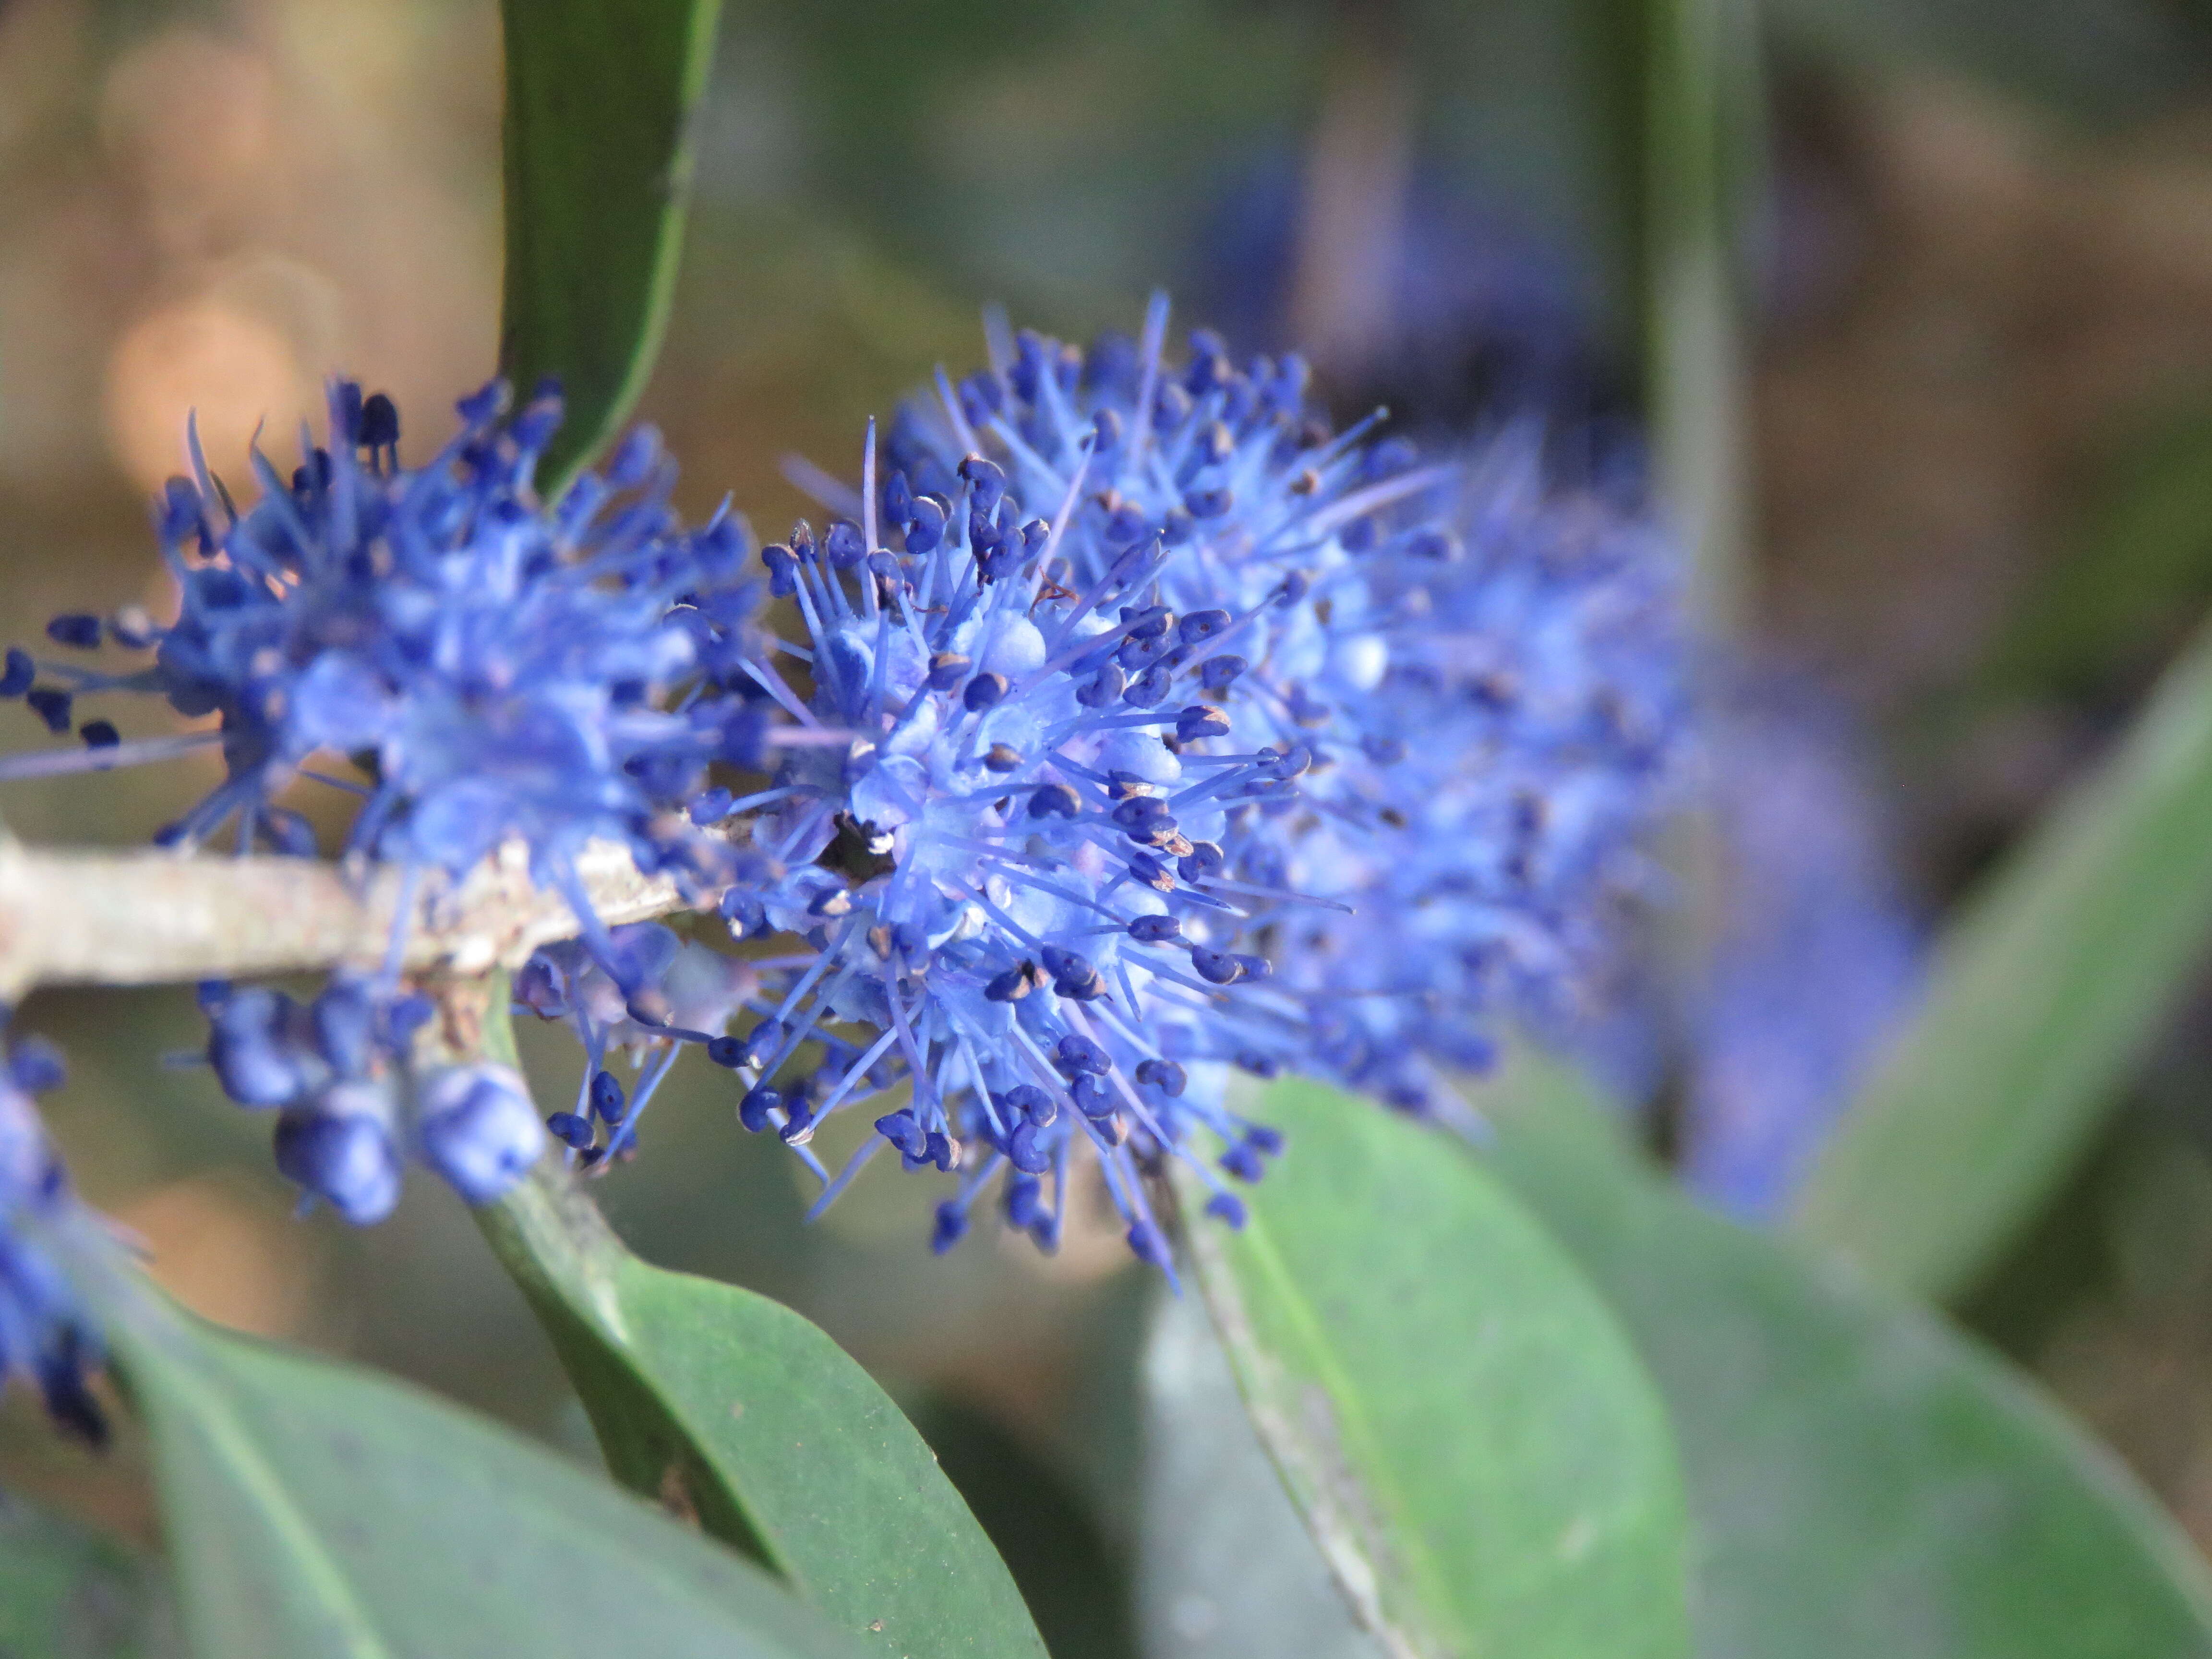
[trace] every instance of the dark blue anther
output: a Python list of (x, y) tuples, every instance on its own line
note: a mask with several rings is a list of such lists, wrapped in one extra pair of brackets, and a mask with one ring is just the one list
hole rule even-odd
[(1231, 721), (1227, 714), (1220, 709), (1203, 705), (1190, 705), (1184, 708), (1178, 716), (1176, 732), (1177, 741), (1188, 744), (1201, 738), (1226, 736), (1231, 729)]
[(1006, 493), (1006, 480), (1004, 470), (995, 463), (979, 454), (970, 453), (962, 460), (957, 470), (958, 476), (970, 486), (970, 509), (988, 514), (994, 510)]
[(958, 1201), (949, 1200), (939, 1205), (936, 1212), (931, 1242), (933, 1252), (941, 1255), (951, 1249), (965, 1234), (968, 1229), (968, 1218)]
[(1132, 878), (1147, 886), (1162, 892), (1174, 892), (1176, 887), (1176, 877), (1161, 860), (1149, 853), (1139, 852), (1131, 855), (1127, 866)]
[(882, 504), (885, 518), (893, 524), (903, 527), (911, 515), (915, 497), (903, 471), (894, 471), (882, 489)]
[(1084, 1001), (1093, 1000), (1107, 994), (1105, 982), (1091, 962), (1078, 953), (1047, 945), (1041, 952), (1045, 969), (1053, 976), (1055, 992), (1061, 996)]
[(934, 550), (941, 541), (946, 517), (945, 505), (933, 496), (923, 495), (914, 502), (906, 527), (906, 547), (910, 553), (925, 553)]
[(1115, 663), (1109, 662), (1098, 672), (1078, 689), (1075, 698), (1081, 706), (1092, 708), (1106, 707), (1120, 699), (1127, 685), (1127, 678), (1123, 672)]
[(86, 723), (79, 728), (79, 735), (85, 746), (89, 749), (112, 748), (120, 743), (119, 732), (112, 723), (105, 720), (95, 720)]
[(1243, 1138), (1246, 1143), (1267, 1157), (1279, 1156), (1284, 1149), (1285, 1140), (1279, 1131), (1266, 1125), (1254, 1124), (1246, 1126)]
[(1138, 1083), (1155, 1086), (1166, 1097), (1179, 1097), (1187, 1087), (1188, 1078), (1185, 1069), (1176, 1061), (1157, 1059), (1148, 1059), (1139, 1062), (1135, 1073)]
[(0, 669), (0, 698), (12, 699), (21, 697), (30, 690), (35, 679), (36, 671), (35, 662), (29, 653), (20, 647), (10, 647), (6, 651), (4, 669)]
[(758, 896), (733, 888), (725, 893), (719, 907), (720, 912), (736, 938), (744, 939), (759, 937), (769, 931), (770, 926), (764, 902)]
[(1094, 452), (1103, 454), (1113, 452), (1120, 447), (1122, 436), (1122, 425), (1120, 415), (1112, 408), (1101, 408), (1095, 415), (1092, 426)]
[(1081, 808), (1080, 799), (1074, 789), (1065, 783), (1053, 782), (1041, 786), (1031, 793), (1028, 806), (1029, 815), (1033, 817), (1059, 817), (1064, 818), (1073, 818), (1079, 814)]
[(573, 1150), (584, 1151), (593, 1144), (595, 1137), (592, 1126), (584, 1117), (573, 1112), (562, 1111), (549, 1115), (545, 1120), (548, 1129), (559, 1139)]
[(1192, 612), (1182, 617), (1177, 625), (1176, 633), (1184, 644), (1196, 644), (1218, 636), (1228, 628), (1231, 620), (1230, 613), (1224, 609), (1213, 608)]
[(1017, 1001), (1026, 996), (1041, 983), (1036, 964), (1025, 961), (994, 976), (987, 984), (984, 994), (987, 1000), (1003, 1002)]
[(1218, 691), (1225, 688), (1246, 671), (1249, 665), (1246, 658), (1235, 654), (1221, 654), (1206, 659), (1200, 665), (1200, 679), (1203, 689)]
[(957, 1166), (957, 1152), (950, 1138), (940, 1131), (931, 1131), (927, 1138), (927, 1157), (940, 1171), (949, 1173)]
[(1272, 963), (1262, 955), (1239, 953), (1233, 957), (1243, 979), (1255, 981), (1264, 980), (1272, 976), (1273, 971)]
[(910, 1111), (902, 1109), (875, 1120), (874, 1128), (906, 1158), (918, 1159), (927, 1156), (927, 1135)]
[(686, 815), (695, 825), (703, 826), (718, 823), (729, 816), (735, 798), (728, 789), (716, 786), (694, 799), (686, 809)]
[(1234, 1063), (1241, 1068), (1257, 1076), (1271, 1079), (1279, 1074), (1280, 1068), (1279, 1062), (1273, 1057), (1255, 1050), (1243, 1050), (1235, 1054)]
[(1139, 830), (1151, 821), (1167, 816), (1167, 804), (1158, 797), (1149, 795), (1135, 795), (1122, 800), (1111, 809), (1110, 817), (1118, 826), (1127, 830)]
[(1231, 511), (1235, 501), (1233, 491), (1226, 487), (1186, 491), (1182, 504), (1194, 518), (1203, 520), (1224, 516)]
[(1223, 1222), (1233, 1229), (1240, 1230), (1245, 1225), (1248, 1217), (1245, 1205), (1232, 1194), (1218, 1193), (1210, 1198), (1206, 1206), (1206, 1214)]
[(1156, 640), (1163, 638), (1176, 621), (1174, 612), (1166, 606), (1155, 605), (1139, 609), (1123, 607), (1120, 619), (1126, 626), (1128, 636), (1134, 639)]
[(273, 1139), (274, 1159), (280, 1173), (326, 1201), (352, 1225), (368, 1225), (384, 1218), (397, 1204), (402, 1181), (400, 1160), (382, 1123), (365, 1114), (319, 1111), (310, 1107), (288, 1110), (279, 1121)]
[(787, 1035), (786, 1027), (779, 1021), (771, 1018), (762, 1020), (747, 1032), (743, 1040), (742, 1057), (744, 1064), (754, 1066), (764, 1064), (779, 1051)]
[(1041, 1126), (1048, 1126), (1057, 1119), (1060, 1103), (1052, 1094), (1033, 1084), (1020, 1084), (1013, 1086), (999, 1097), (999, 1103), (1007, 1111), (1018, 1114)]
[(1172, 688), (1172, 674), (1164, 665), (1155, 665), (1130, 684), (1123, 694), (1123, 702), (1134, 708), (1149, 708), (1156, 706), (1166, 698)]
[(762, 1085), (749, 1090), (740, 1101), (738, 1113), (740, 1123), (748, 1131), (757, 1134), (770, 1127), (770, 1112), (782, 1106), (782, 1096), (773, 1088)]
[(1138, 1221), (1129, 1228), (1127, 1237), (1129, 1249), (1142, 1261), (1150, 1265), (1164, 1269), (1170, 1265), (1170, 1254), (1165, 1241), (1157, 1227), (1150, 1222)]
[(1024, 1121), (1013, 1129), (1008, 1139), (1006, 1149), (1009, 1158), (1017, 1170), (1030, 1175), (1042, 1175), (1050, 1169), (1051, 1162), (1048, 1153), (1038, 1146), (1039, 1127), (1033, 1122)]
[(723, 1067), (735, 1069), (744, 1063), (744, 1046), (741, 1039), (726, 1035), (714, 1037), (706, 1044), (706, 1052), (710, 1061)]
[(811, 1141), (816, 1124), (815, 1115), (811, 1106), (804, 1100), (794, 1096), (789, 1102), (786, 1123), (778, 1131), (780, 1139), (787, 1146), (804, 1146)]
[(589, 1086), (590, 1104), (594, 1114), (611, 1125), (619, 1124), (627, 1113), (627, 1097), (620, 1082), (611, 1072), (602, 1069), (595, 1073)]
[(1041, 1183), (1032, 1174), (1017, 1174), (1007, 1181), (1005, 1201), (1006, 1217), (1010, 1225), (1027, 1231), (1048, 1216), (1042, 1205)]
[(1111, 1060), (1102, 1047), (1087, 1036), (1072, 1032), (1063, 1036), (1056, 1045), (1054, 1055), (1056, 1064), (1065, 1074), (1088, 1073), (1103, 1076), (1111, 1070)]
[(1008, 681), (1005, 676), (994, 672), (983, 672), (976, 675), (969, 680), (963, 695), (963, 705), (969, 712), (981, 712), (995, 705), (1005, 696), (1008, 689)]
[(769, 571), (771, 592), (778, 597), (789, 597), (797, 592), (797, 559), (790, 548), (781, 544), (769, 544), (763, 548), (760, 556), (763, 564)]
[(58, 645), (80, 649), (96, 649), (100, 643), (102, 631), (100, 620), (97, 616), (85, 613), (63, 613), (51, 618), (45, 628), (48, 638)]
[(1224, 986), (1234, 983), (1243, 975), (1243, 970), (1238, 958), (1231, 954), (1194, 945), (1191, 953), (1192, 966), (1200, 976), (1211, 983)]
[(1068, 1091), (1069, 1096), (1079, 1111), (1087, 1118), (1094, 1121), (1111, 1119), (1114, 1115), (1113, 1095), (1103, 1077), (1086, 1072), (1079, 1074), (1071, 1081)]
[(1218, 1159), (1220, 1167), (1240, 1181), (1254, 1184), (1261, 1179), (1265, 1170), (1260, 1151), (1247, 1140), (1231, 1146)]
[(848, 520), (840, 520), (830, 525), (823, 538), (823, 549), (831, 565), (839, 569), (848, 569), (860, 563), (869, 550), (859, 527)]
[(982, 757), (986, 769), (1000, 774), (1010, 773), (1018, 769), (1023, 763), (1023, 757), (1019, 751), (1003, 743), (994, 743)]
[(930, 659), (927, 684), (933, 690), (949, 690), (965, 678), (972, 665), (969, 656), (957, 652), (945, 651), (937, 653)]
[(48, 686), (33, 686), (26, 695), (27, 704), (41, 720), (50, 732), (57, 735), (65, 732), (70, 729), (73, 701), (71, 695), (67, 691)]
[(1132, 937), (1139, 942), (1149, 944), (1170, 943), (1181, 938), (1181, 924), (1179, 919), (1171, 915), (1145, 915), (1135, 917), (1129, 922), (1127, 931)]
[(1225, 865), (1225, 854), (1218, 845), (1210, 842), (1200, 841), (1194, 842), (1190, 852), (1177, 860), (1177, 872), (1187, 882), (1197, 883), (1218, 872)]
[(842, 887), (830, 888), (818, 895), (807, 905), (807, 915), (826, 920), (836, 919), (850, 914), (854, 907), (850, 890)]
[(387, 393), (380, 392), (370, 395), (362, 402), (355, 440), (362, 447), (374, 449), (388, 448), (398, 441), (400, 428), (399, 415), (393, 399)]

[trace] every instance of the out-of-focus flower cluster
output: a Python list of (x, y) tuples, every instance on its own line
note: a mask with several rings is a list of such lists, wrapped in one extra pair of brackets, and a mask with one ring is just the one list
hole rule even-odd
[(36, 1236), (40, 1229), (65, 1224), (76, 1203), (63, 1166), (46, 1134), (32, 1097), (62, 1083), (64, 1066), (58, 1050), (34, 1038), (0, 1046), (0, 1387), (16, 1376), (36, 1385), (56, 1421), (95, 1443), (106, 1438), (106, 1419), (88, 1387), (87, 1373), (100, 1364), (100, 1342), (58, 1266)]
[[(773, 880), (733, 885), (721, 909), (740, 939), (796, 936), (803, 950), (755, 962), (736, 1002), (756, 1017), (740, 1036), (708, 1031), (712, 1057), (740, 1073), (744, 1124), (777, 1133), (803, 1155), (828, 1114), (882, 1096), (875, 1134), (824, 1188), (824, 1204), (882, 1150), (960, 1177), (936, 1224), (939, 1249), (957, 1240), (982, 1194), (1050, 1249), (1079, 1162), (1098, 1163), (1141, 1257), (1166, 1260), (1140, 1176), (1162, 1152), (1188, 1158), (1229, 1220), (1279, 1141), (1228, 1108), (1227, 1073), (1302, 1069), (1424, 1112), (1458, 1070), (1481, 1066), (1502, 1015), (1565, 1013), (1634, 867), (1633, 841), (1669, 770), (1680, 698), (1666, 563), (1647, 526), (1589, 501), (1550, 498), (1531, 442), (1498, 443), (1474, 465), (1423, 465), (1406, 443), (1331, 432), (1309, 405), (1297, 359), (1235, 361), (1206, 332), (1171, 364), (1158, 304), (1140, 341), (1108, 336), (1088, 350), (994, 330), (992, 367), (903, 410), (840, 520), (763, 550), (772, 583), (805, 629), (747, 665), (800, 729), (846, 739), (789, 749), (769, 787), (740, 801)], [(578, 1146), (592, 1133), (588, 1098), (563, 1124)], [(525, 1001), (555, 1013), (550, 967)]]

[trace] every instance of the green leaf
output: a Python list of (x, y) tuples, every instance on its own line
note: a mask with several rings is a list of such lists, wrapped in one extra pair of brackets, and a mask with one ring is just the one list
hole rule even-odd
[(487, 1422), (392, 1379), (223, 1331), (180, 1311), (88, 1249), (78, 1252), (129, 1390), (154, 1436), (157, 1480), (191, 1650), (205, 1659), (477, 1659), (493, 1654), (599, 1659), (616, 1653), (725, 1659), (836, 1659), (863, 1651), (757, 1569), (564, 1460)]
[[(489, 1238), (538, 1311), (589, 1413), (614, 1475), (630, 1487), (694, 1509), (703, 1528), (779, 1571), (837, 1623), (869, 1632), (884, 1653), (919, 1659), (1042, 1659), (1046, 1650), (1007, 1569), (923, 1439), (866, 1372), (823, 1332), (788, 1308), (735, 1286), (653, 1267), (629, 1253), (573, 1176), (548, 1159), (507, 1200), (478, 1213)], [(512, 1032), (504, 1018), (489, 1021), (485, 1035), (496, 1057), (513, 1065)]]
[(14, 1498), (0, 1497), (0, 1659), (163, 1659), (177, 1651), (173, 1613), (158, 1571), (124, 1546), (71, 1522), (33, 1508)]
[(1666, 1395), (1689, 1483), (1697, 1572), (1692, 1599), (1701, 1659), (2168, 1659), (2212, 1654), (2212, 1578), (2193, 1546), (2111, 1454), (2091, 1442), (2028, 1380), (1923, 1307), (1875, 1291), (1846, 1272), (1703, 1212), (1632, 1158), (1579, 1082), (1559, 1068), (1522, 1060), (1475, 1097), (1497, 1127), (1491, 1158), (1603, 1289)]
[(1455, 1140), (1314, 1083), (1288, 1079), (1269, 1087), (1256, 1114), (1286, 1132), (1291, 1151), (1252, 1194), (1249, 1224), (1238, 1232), (1204, 1221), (1190, 1229), (1197, 1272), (1256, 1428), (1354, 1607), (1400, 1655), (1632, 1659), (1685, 1652), (1682, 1493), (1662, 1405), (1597, 1295), (1522, 1207)]
[(520, 396), (549, 374), (562, 382), (568, 417), (540, 472), (549, 493), (605, 443), (641, 395), (661, 339), (673, 287), (693, 167), (693, 118), (710, 70), (720, 0), (502, 0), (506, 61), (505, 170), (506, 265), (500, 365)]
[(1815, 1162), (1792, 1219), (1801, 1236), (1846, 1255), (1877, 1279), (1932, 1297), (1967, 1290), (2064, 1176), (2204, 957), (2212, 921), (2212, 634), (2205, 631), (2169, 671), (2115, 755), (2046, 816), (1968, 903), (1940, 943), (1924, 1000)]

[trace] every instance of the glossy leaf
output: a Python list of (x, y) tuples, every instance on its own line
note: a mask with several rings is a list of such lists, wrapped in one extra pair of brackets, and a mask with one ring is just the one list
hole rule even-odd
[(165, 1659), (179, 1651), (167, 1590), (157, 1568), (116, 1541), (13, 1498), (0, 1496), (0, 1656), (34, 1659)]
[(1705, 1213), (1636, 1162), (1577, 1080), (1558, 1068), (1523, 1062), (1477, 1097), (1497, 1127), (1491, 1158), (1609, 1297), (1668, 1401), (1689, 1486), (1697, 1565), (1692, 1601), (1702, 1659), (2171, 1659), (2212, 1654), (2212, 1577), (2187, 1539), (2110, 1453), (2089, 1440), (2032, 1382), (1926, 1309), (1881, 1293), (1796, 1248)]
[(1359, 1626), (1255, 1432), (1218, 1334), (1197, 1297), (1160, 1297), (1143, 1358), (1144, 1469), (1142, 1522), (1133, 1532), (1138, 1622), (1146, 1659), (1382, 1659), (1382, 1644)]
[(222, 1330), (174, 1309), (149, 1287), (83, 1251), (125, 1380), (154, 1437), (157, 1475), (191, 1651), (203, 1659), (479, 1659), (489, 1653), (579, 1659), (635, 1653), (665, 1659), (834, 1659), (866, 1651), (757, 1569), (558, 1456), (403, 1382)]
[(1611, 1316), (1571, 1263), (1486, 1170), (1444, 1135), (1310, 1082), (1285, 1079), (1250, 1106), (1288, 1135), (1291, 1151), (1250, 1195), (1249, 1224), (1238, 1232), (1205, 1220), (1189, 1230), (1199, 1277), (1259, 1434), (1355, 1607), (1396, 1653), (1426, 1656), (1670, 1656), (1685, 1651), (1682, 1497), (1662, 1406)]
[[(781, 1572), (836, 1623), (863, 1632), (884, 1653), (915, 1658), (1042, 1659), (1045, 1650), (1009, 1572), (925, 1442), (874, 1381), (825, 1334), (788, 1308), (737, 1287), (651, 1267), (628, 1251), (574, 1178), (548, 1160), (509, 1198), (480, 1215), (496, 1250), (531, 1299), (580, 1394), (617, 1480), (695, 1510), (703, 1528)], [(511, 1032), (496, 1020), (486, 1034), (511, 1060)]]
[(2204, 957), (2212, 927), (2212, 633), (2204, 633), (2173, 665), (2115, 755), (2058, 805), (1972, 897), (1940, 943), (1922, 1008), (1893, 1046), (1817, 1160), (1793, 1217), (1802, 1237), (1846, 1255), (1880, 1281), (1942, 1297), (1966, 1290), (2061, 1181)]
[(501, 368), (522, 396), (546, 375), (562, 381), (568, 418), (545, 459), (542, 477), (549, 485), (599, 449), (637, 401), (659, 345), (675, 279), (692, 170), (694, 117), (710, 70), (720, 0), (502, 0), (506, 61), (505, 180), (506, 256)]

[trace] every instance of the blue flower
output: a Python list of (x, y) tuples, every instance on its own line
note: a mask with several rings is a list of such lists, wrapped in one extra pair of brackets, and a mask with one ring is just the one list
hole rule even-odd
[(89, 1390), (87, 1376), (101, 1363), (100, 1339), (59, 1270), (35, 1237), (40, 1225), (63, 1223), (77, 1204), (61, 1163), (46, 1133), (31, 1097), (60, 1084), (64, 1070), (58, 1050), (34, 1039), (16, 1042), (0, 1054), (0, 1385), (17, 1375), (38, 1386), (54, 1419), (95, 1444), (105, 1441), (106, 1418)]
[[(145, 666), (121, 673), (9, 652), (0, 695), (25, 697), (53, 731), (66, 731), (86, 693), (156, 693), (185, 718), (217, 717), (216, 730), (128, 743), (104, 720), (79, 727), (85, 749), (0, 761), (0, 777), (144, 762), (219, 744), (226, 780), (161, 837), (187, 848), (234, 824), (238, 847), (313, 855), (316, 839), (307, 819), (278, 801), (296, 779), (321, 782), (360, 799), (343, 853), (404, 868), (403, 928), (422, 878), (457, 878), (499, 847), (519, 843), (535, 880), (567, 897), (598, 960), (619, 974), (623, 960), (574, 876), (575, 856), (593, 839), (611, 839), (696, 896), (719, 890), (731, 875), (729, 848), (698, 809), (714, 763), (756, 767), (773, 744), (764, 689), (733, 665), (751, 654), (758, 582), (747, 575), (745, 531), (727, 512), (687, 532), (666, 505), (675, 473), (649, 428), (631, 434), (603, 474), (584, 474), (549, 507), (533, 493), (536, 462), (560, 422), (559, 398), (545, 390), (505, 422), (506, 388), (496, 384), (460, 404), (461, 429), (422, 467), (400, 467), (398, 415), (389, 401), (341, 380), (331, 392), (329, 447), (307, 449), (288, 483), (257, 450), (260, 500), (241, 514), (190, 443), (194, 476), (170, 480), (155, 514), (164, 556), (181, 594), (173, 622), (65, 614), (46, 629), (58, 646), (152, 653)], [(537, 1155), (543, 1132), (479, 1090), (448, 1110), (416, 1109), (401, 1100), (406, 1036), (422, 1012), (401, 993), (398, 937), (380, 975), (339, 978), (307, 1009), (264, 988), (211, 995), (209, 1060), (240, 1104), (281, 1109), (276, 1150), (283, 1171), (355, 1222), (378, 1219), (397, 1201), (401, 1148), (411, 1146), (476, 1201), (491, 1196)], [(318, 767), (350, 761), (367, 781), (357, 784)]]
[(798, 934), (806, 951), (760, 971), (762, 1019), (715, 1054), (741, 1074), (740, 1120), (805, 1151), (822, 1118), (905, 1081), (911, 1092), (822, 1194), (826, 1204), (880, 1151), (961, 1176), (934, 1237), (949, 1248), (986, 1192), (1044, 1248), (1055, 1243), (1075, 1159), (1097, 1162), (1140, 1256), (1165, 1262), (1142, 1175), (1163, 1152), (1200, 1170), (1226, 1219), (1279, 1142), (1225, 1107), (1229, 1071), (1313, 1070), (1424, 1110), (1444, 1071), (1479, 1064), (1504, 1010), (1568, 1003), (1608, 902), (1634, 882), (1632, 842), (1668, 768), (1677, 702), (1664, 562), (1647, 527), (1589, 502), (1547, 495), (1528, 446), (1499, 447), (1484, 465), (1421, 465), (1407, 445), (1331, 433), (1307, 406), (1296, 358), (1235, 363), (1210, 334), (1171, 366), (1157, 302), (1140, 343), (1105, 339), (1086, 353), (1033, 334), (994, 335), (994, 367), (903, 410), (840, 520), (763, 550), (774, 591), (793, 601), (805, 636), (775, 647), (805, 665), (804, 696), (765, 655), (746, 665), (796, 723), (770, 787), (746, 799), (764, 878), (732, 887), (723, 909), (740, 938)]
[(1692, 1068), (1682, 1170), (1692, 1189), (1746, 1220), (1770, 1219), (1784, 1207), (1875, 1054), (1920, 990), (1924, 944), (1886, 858), (1886, 827), (1845, 713), (1809, 684), (1766, 673), (1733, 688), (1711, 728), (1713, 792), (1727, 876), (1710, 978), (1690, 1034)]
[[(503, 842), (523, 844), (537, 881), (577, 897), (572, 862), (593, 837), (626, 842), (643, 866), (719, 887), (716, 848), (684, 813), (713, 761), (754, 762), (762, 737), (758, 687), (724, 685), (715, 672), (749, 629), (758, 585), (742, 577), (746, 535), (726, 511), (697, 531), (682, 531), (666, 501), (675, 475), (649, 428), (631, 434), (603, 476), (586, 473), (549, 507), (533, 495), (532, 473), (561, 417), (558, 396), (546, 391), (504, 424), (505, 387), (496, 384), (461, 404), (462, 428), (422, 468), (398, 465), (398, 416), (388, 400), (341, 380), (331, 389), (329, 447), (307, 450), (288, 484), (256, 451), (261, 500), (241, 515), (191, 448), (196, 476), (170, 480), (156, 515), (164, 555), (182, 593), (177, 618), (167, 626), (118, 617), (105, 631), (117, 646), (153, 653), (150, 665), (123, 674), (12, 654), (2, 690), (43, 699), (40, 711), (64, 730), (77, 698), (101, 690), (158, 693), (185, 717), (218, 716), (218, 730), (125, 744), (88, 726), (84, 767), (118, 764), (219, 742), (227, 780), (163, 834), (166, 842), (192, 846), (234, 823), (239, 846), (313, 854), (310, 827), (276, 799), (298, 777), (330, 784), (362, 798), (343, 852), (456, 878)], [(58, 617), (49, 635), (76, 648), (100, 642), (98, 618)], [(315, 769), (318, 757), (356, 760), (368, 781), (358, 785)], [(32, 754), (0, 765), (0, 776), (58, 769), (59, 757)], [(27, 667), (60, 685), (16, 684)]]

